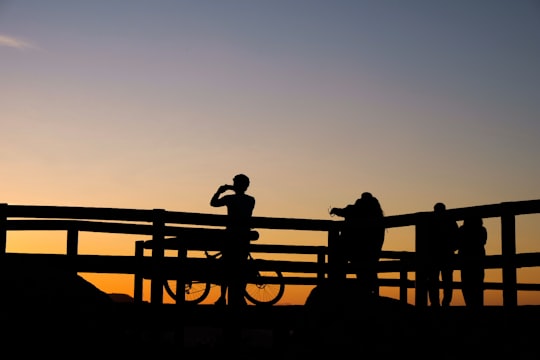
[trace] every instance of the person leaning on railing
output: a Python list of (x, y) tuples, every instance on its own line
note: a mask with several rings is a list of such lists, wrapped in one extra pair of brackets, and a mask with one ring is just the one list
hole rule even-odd
[[(428, 227), (427, 257), (426, 272), (428, 291), (428, 298), (432, 307), (438, 307), (442, 305), (444, 307), (450, 306), (453, 295), (453, 258), (454, 254), (457, 249), (457, 235), (458, 227), (457, 223), (453, 218), (449, 216), (444, 203), (439, 202), (434, 205), (434, 210), (429, 220)], [(443, 290), (442, 303), (440, 297), (440, 289), (441, 285)]]
[(329, 214), (339, 216), (344, 218), (344, 224), (340, 234), (346, 258), (354, 269), (360, 290), (368, 294), (375, 295), (379, 295), (378, 276), (377, 268), (380, 257), (385, 236), (385, 228), (383, 223), (384, 213), (378, 199), (368, 192), (364, 192), (356, 202), (343, 208), (332, 208)]
[(458, 237), (458, 256), (460, 263), (462, 288), (462, 292), (466, 306), (472, 308), (478, 308), (483, 306), (483, 302), (484, 262), (486, 254), (485, 249), (485, 245), (487, 241), (487, 230), (483, 225), (483, 221), (481, 217), (467, 217), (459, 228)]

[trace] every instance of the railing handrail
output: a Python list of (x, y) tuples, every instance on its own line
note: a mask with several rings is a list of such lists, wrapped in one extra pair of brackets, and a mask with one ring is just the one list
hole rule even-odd
[[(171, 211), (160, 209), (140, 209), (89, 207), (35, 205), (20, 205), (0, 204), (0, 210), (6, 218), (37, 219), (92, 220), (123, 221), (149, 223), (153, 222), (156, 210), (162, 210), (162, 220), (167, 224), (189, 224), (195, 226), (224, 226), (226, 218), (224, 214), (215, 214)], [(466, 217), (474, 214), (486, 218), (500, 217), (504, 215), (522, 215), (540, 213), (540, 199), (534, 200), (507, 202), (476, 206), (447, 209), (448, 214), (458, 220), (462, 220)], [(301, 230), (328, 231), (339, 226), (340, 220), (268, 217), (254, 216), (252, 220), (253, 228), (264, 229)], [(383, 221), (387, 228), (399, 227), (416, 225), (421, 218), (431, 213), (430, 211), (386, 216)]]

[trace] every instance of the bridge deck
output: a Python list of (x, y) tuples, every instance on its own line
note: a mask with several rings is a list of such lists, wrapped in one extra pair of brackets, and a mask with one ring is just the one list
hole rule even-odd
[(540, 337), (540, 306), (522, 306), (512, 309), (497, 307), (486, 307), (476, 314), (463, 307), (441, 309), (406, 307), (381, 307), (376, 309), (314, 308), (306, 306), (282, 306), (264, 307), (248, 306), (240, 312), (211, 305), (197, 305), (182, 308), (174, 305), (118, 303), (111, 307), (93, 309), (89, 308), (55, 309), (37, 306), (27, 310), (3, 308), (4, 350), (39, 349), (40, 356), (51, 355), (73, 354), (73, 348), (85, 355), (116, 352), (129, 356), (165, 354), (178, 357), (182, 353), (195, 350), (199, 358), (207, 353), (210, 357), (229, 352), (251, 358), (268, 359), (289, 359), (317, 355), (322, 351), (337, 350), (361, 352), (370, 357), (376, 352), (378, 358), (389, 359), (432, 356), (434, 351), (439, 358), (458, 358), (464, 354), (476, 353), (490, 359), (538, 358), (537, 342)]
[(405, 348), (413, 353), (425, 351), (427, 347), (439, 347), (450, 354), (464, 349), (467, 344), (472, 345), (495, 356), (499, 355), (495, 350), (487, 348), (495, 344), (506, 352), (525, 353), (536, 352), (536, 342), (540, 335), (540, 306), (522, 306), (512, 310), (488, 306), (477, 313), (460, 306), (443, 309), (402, 307), (344, 312), (340, 309), (316, 309), (303, 306), (276, 306), (264, 308), (249, 305), (242, 312), (234, 312), (228, 309), (211, 305), (197, 305), (180, 310), (172, 304), (159, 309), (145, 308), (144, 315), (146, 329), (153, 328), (165, 338), (171, 348), (192, 348), (219, 349), (227, 346), (229, 333), (239, 334), (242, 348), (246, 350), (256, 348), (279, 350), (292, 350), (306, 353), (335, 348), (377, 347), (396, 354), (403, 352)]

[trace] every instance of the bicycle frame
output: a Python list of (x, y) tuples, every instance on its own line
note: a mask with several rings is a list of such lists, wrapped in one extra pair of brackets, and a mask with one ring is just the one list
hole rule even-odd
[[(254, 265), (258, 260), (253, 257), (249, 252), (248, 258), (250, 273), (246, 287), (245, 298), (255, 305), (274, 305), (281, 299), (284, 293), (285, 286), (282, 273), (278, 271), (272, 271), (262, 274)], [(193, 279), (184, 284), (184, 298), (186, 302), (191, 303), (198, 304), (204, 301), (208, 296), (212, 287), (219, 286), (219, 281), (202, 280), (204, 281)], [(173, 290), (167, 279), (163, 284), (167, 293), (172, 299), (177, 300), (177, 290)], [(221, 252), (212, 254), (205, 250), (205, 257), (210, 261), (219, 261), (221, 258)], [(257, 280), (265, 277), (277, 277), (279, 281), (267, 283), (263, 280)]]

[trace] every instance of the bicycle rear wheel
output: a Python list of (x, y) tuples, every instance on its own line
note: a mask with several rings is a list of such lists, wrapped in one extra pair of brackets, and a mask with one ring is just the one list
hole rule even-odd
[[(197, 304), (203, 301), (208, 295), (210, 291), (211, 287), (211, 283), (193, 280), (185, 284), (184, 289), (185, 302), (190, 303)], [(164, 287), (167, 293), (173, 300), (177, 301), (177, 295), (178, 291), (177, 286), (177, 281), (171, 280), (166, 280), (164, 283)]]
[[(245, 298), (255, 305), (274, 305), (281, 299), (284, 293), (285, 286), (282, 273), (277, 271), (258, 271), (256, 275), (255, 281), (248, 283), (246, 287)], [(263, 277), (274, 278), (277, 280), (271, 282), (264, 279)]]

